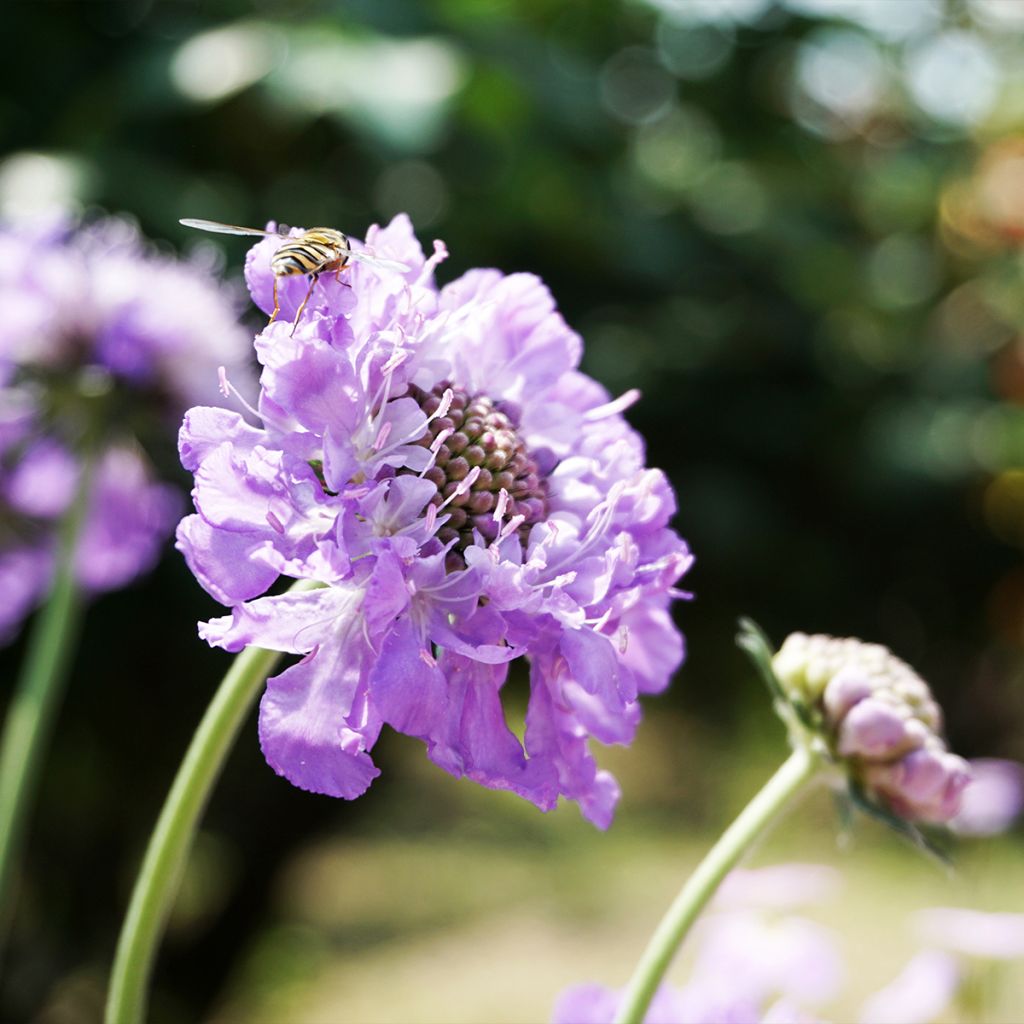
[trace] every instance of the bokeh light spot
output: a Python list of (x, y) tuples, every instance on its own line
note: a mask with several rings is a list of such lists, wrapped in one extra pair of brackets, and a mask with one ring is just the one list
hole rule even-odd
[(172, 59), (170, 70), (172, 81), (180, 93), (195, 102), (210, 103), (229, 97), (263, 78), (283, 54), (283, 39), (271, 26), (256, 22), (236, 24), (195, 35), (181, 46)]

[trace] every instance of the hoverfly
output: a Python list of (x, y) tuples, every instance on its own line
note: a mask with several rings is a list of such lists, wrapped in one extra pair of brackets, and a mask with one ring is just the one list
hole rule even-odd
[(295, 238), (279, 232), (219, 223), (201, 219), (183, 218), (178, 222), (185, 226), (216, 233), (270, 237), (279, 237), (284, 240), (272, 257), (274, 309), (269, 322), (274, 322), (279, 311), (278, 283), (281, 278), (302, 274), (310, 276), (310, 285), (293, 321), (293, 332), (321, 274), (332, 272), (340, 283), (340, 273), (353, 261), (388, 270), (403, 272), (410, 270), (405, 263), (378, 257), (370, 251), (352, 250), (348, 236), (338, 230), (324, 227), (310, 228)]

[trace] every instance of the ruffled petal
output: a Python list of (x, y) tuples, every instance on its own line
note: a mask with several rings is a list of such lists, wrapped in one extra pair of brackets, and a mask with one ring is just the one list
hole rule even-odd
[(359, 637), (358, 625), (353, 621), (345, 624), (338, 636), (278, 676), (270, 679), (260, 705), (259, 731), (261, 748), (268, 763), (278, 773), (303, 790), (351, 800), (361, 795), (379, 773), (368, 753), (379, 733), (379, 721), (366, 706), (363, 676), (369, 651)]
[(319, 324), (311, 326), (304, 324), (294, 333), (286, 323), (276, 323), (269, 326), (256, 340), (257, 353), (264, 368), (261, 377), (264, 396), (289, 413), (305, 429), (321, 435), (328, 429), (343, 435), (353, 429), (365, 404), (354, 368), (348, 359), (319, 335)]
[(447, 708), (447, 686), (445, 678), (427, 649), (423, 638), (407, 617), (397, 622), (386, 638), (370, 674), (370, 686), (373, 705), (384, 721), (397, 731), (429, 741), (439, 733)]
[(231, 605), (248, 600), (263, 593), (278, 576), (278, 570), (251, 556), (265, 543), (263, 535), (227, 531), (213, 528), (200, 515), (186, 516), (179, 524), (176, 535), (176, 547), (184, 556), (189, 568), (206, 591), (223, 604)]
[(457, 777), (464, 776), (492, 789), (513, 791), (546, 812), (556, 806), (559, 794), (557, 773), (550, 761), (526, 757), (519, 740), (507, 724), (499, 692), (507, 675), (507, 666), (486, 664), (458, 655), (444, 654), (441, 664), (448, 683), (448, 707), (442, 739), (430, 749), (430, 755), (433, 761)]
[(526, 749), (530, 758), (550, 764), (556, 772), (560, 794), (579, 803), (584, 817), (601, 829), (609, 828), (618, 796), (618, 788), (612, 776), (604, 772), (598, 772), (595, 761), (589, 750), (585, 731), (561, 705), (557, 704), (552, 694), (552, 686), (557, 686), (557, 677), (550, 657), (534, 658), (531, 668), (531, 690), (526, 719)]
[(222, 408), (210, 407), (194, 407), (186, 413), (179, 432), (178, 445), (181, 462), (185, 469), (194, 472), (206, 456), (225, 442), (230, 442), (233, 448), (242, 451), (251, 451), (255, 445), (266, 441), (265, 431), (250, 426), (239, 414)]
[(683, 637), (674, 624), (669, 610), (654, 603), (636, 605), (620, 619), (618, 625), (624, 632), (620, 658), (632, 673), (640, 693), (655, 694), (663, 691), (684, 660), (685, 650)]
[(319, 645), (329, 643), (342, 625), (357, 618), (363, 595), (361, 588), (335, 586), (302, 593), (289, 593), (257, 599), (234, 607), (232, 613), (200, 624), (200, 636), (211, 645), (238, 652), (249, 645), (290, 653), (308, 653)]

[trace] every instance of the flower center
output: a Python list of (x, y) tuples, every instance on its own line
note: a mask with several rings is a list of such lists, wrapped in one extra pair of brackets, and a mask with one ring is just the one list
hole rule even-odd
[[(437, 533), (442, 542), (456, 541), (452, 551), (462, 561), (460, 552), (473, 543), (474, 529), (487, 541), (494, 541), (505, 526), (516, 517), (523, 517), (516, 531), (524, 548), (531, 527), (545, 518), (548, 511), (546, 476), (539, 463), (548, 462), (543, 452), (531, 454), (519, 435), (519, 411), (512, 403), (496, 402), (485, 395), (473, 395), (444, 381), (428, 392), (411, 385), (407, 394), (415, 399), (428, 416), (439, 410), (445, 390), (452, 390), (452, 401), (445, 415), (430, 420), (428, 432), (418, 443), (437, 450), (433, 465), (423, 476), (434, 483), (438, 491), (430, 501), (450, 517)], [(480, 470), (467, 491), (463, 483), (475, 470)], [(501, 491), (507, 492), (507, 500), (501, 501)]]

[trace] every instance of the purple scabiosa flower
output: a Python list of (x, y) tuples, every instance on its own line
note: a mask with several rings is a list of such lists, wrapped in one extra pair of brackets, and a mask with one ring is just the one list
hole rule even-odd
[(88, 594), (121, 587), (154, 563), (181, 510), (176, 490), (156, 481), (141, 444), (162, 435), (187, 406), (216, 394), (219, 364), (244, 365), (248, 341), (237, 321), (237, 304), (226, 290), (210, 280), (209, 267), (181, 263), (147, 248), (135, 228), (126, 222), (110, 218), (74, 231), (67, 223), (0, 226), (0, 300), (5, 314), (0, 326), (0, 582), (6, 597), (0, 609), (0, 643), (13, 636), (24, 617), (48, 592), (56, 555), (58, 526), (77, 495), (86, 454), (91, 465), (85, 515), (75, 549), (77, 585)]
[[(260, 741), (269, 765), (302, 789), (350, 799), (361, 795), (379, 772), (369, 754), (383, 725), (423, 740), (430, 759), (453, 775), (517, 793), (547, 811), (562, 797), (578, 802), (585, 817), (602, 828), (609, 825), (620, 790), (612, 776), (597, 767), (588, 742), (630, 743), (640, 717), (638, 694), (662, 691), (683, 658), (683, 642), (668, 613), (676, 581), (692, 562), (687, 547), (668, 526), (676, 502), (664, 474), (645, 467), (643, 443), (621, 415), (634, 396), (615, 400), (578, 369), (582, 341), (562, 320), (546, 287), (534, 276), (477, 269), (439, 290), (432, 277), (445, 252), (440, 242), (425, 260), (407, 218), (400, 217), (367, 238), (377, 254), (408, 265), (402, 274), (355, 264), (340, 281), (322, 277), (295, 329), (290, 324), (308, 285), (292, 278), (280, 281), (281, 321), (269, 325), (255, 341), (262, 369), (258, 427), (224, 408), (193, 408), (180, 431), (183, 464), (195, 474), (195, 512), (179, 526), (178, 545), (200, 583), (232, 612), (200, 626), (207, 642), (237, 652), (249, 644), (304, 656), (269, 683), (260, 709)], [(522, 740), (507, 724), (501, 692), (513, 664), (528, 664), (530, 691)], [(253, 298), (268, 314), (272, 309), (271, 257), (278, 242), (267, 238), (250, 251), (245, 273)], [(308, 593), (261, 597), (280, 575), (326, 585)]]
[(967, 762), (948, 751), (941, 737), (942, 715), (926, 683), (906, 664), (882, 646), (857, 640), (796, 633), (789, 636), (773, 659), (773, 669), (788, 697), (818, 723), (833, 756), (847, 767), (853, 779), (875, 799), (906, 820), (934, 823), (948, 823), (957, 813), (963, 792), (971, 777)]

